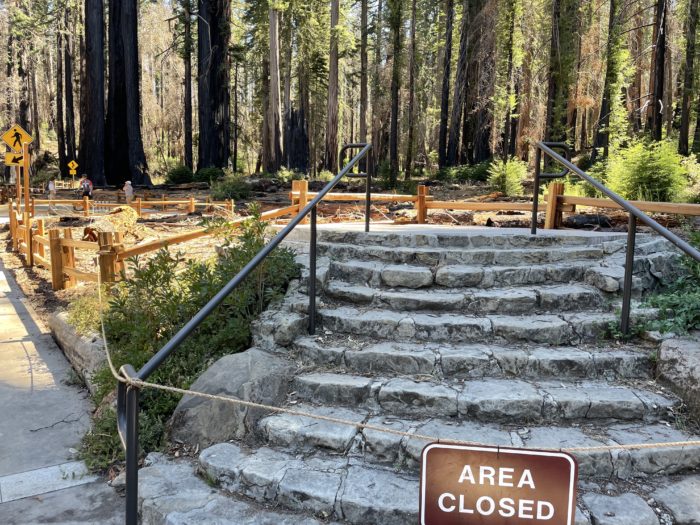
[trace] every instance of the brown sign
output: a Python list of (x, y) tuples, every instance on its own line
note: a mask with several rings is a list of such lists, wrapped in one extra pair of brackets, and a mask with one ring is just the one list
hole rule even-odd
[(572, 455), (560, 452), (475, 446), (465, 446), (434, 443), (425, 447), (422, 454), (420, 516), (422, 525), (574, 525), (578, 465)]

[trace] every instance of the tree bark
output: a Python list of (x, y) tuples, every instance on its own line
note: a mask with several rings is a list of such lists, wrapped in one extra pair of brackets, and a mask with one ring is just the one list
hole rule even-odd
[(606, 68), (602, 101), (601, 104), (600, 114), (596, 128), (596, 136), (592, 156), (594, 161), (597, 154), (597, 148), (603, 148), (603, 156), (607, 157), (609, 152), (610, 136), (610, 116), (612, 109), (612, 97), (617, 95), (617, 93), (612, 93), (612, 87), (616, 82), (619, 69), (618, 57), (619, 37), (619, 21), (620, 11), (619, 0), (610, 0), (608, 33), (607, 44)]
[(391, 95), (390, 144), (390, 187), (395, 188), (399, 170), (398, 147), (398, 125), (401, 55), (402, 11), (402, 0), (389, 0), (388, 4), (390, 12), (393, 42), (392, 80), (391, 81)]
[[(364, 144), (367, 140), (367, 117), (368, 95), (368, 0), (361, 0), (361, 20), (360, 24), (361, 28), (360, 59), (361, 64), (360, 69), (360, 103), (359, 126), (359, 142)], [(363, 171), (367, 169), (366, 157), (361, 163), (361, 168)]]
[(696, 31), (698, 15), (698, 0), (690, 0), (686, 28), (686, 49), (684, 79), (681, 106), (681, 114), (679, 138), (679, 154), (687, 156), (689, 153), (689, 135), (691, 104), (691, 99), (693, 90), (694, 70), (694, 62), (696, 47)]
[(183, 16), (184, 33), (183, 54), (184, 76), (184, 110), (183, 123), (184, 131), (184, 164), (192, 170), (194, 166), (193, 153), (193, 128), (192, 73), (192, 53), (193, 49), (192, 26), (191, 0), (183, 0), (184, 9)]
[[(74, 107), (73, 72), (73, 56), (71, 42), (69, 37), (65, 39), (64, 46), (65, 59), (64, 64), (65, 103), (65, 114), (66, 154), (69, 162), (75, 159), (77, 150), (76, 145), (75, 111)], [(67, 28), (70, 23), (69, 15), (69, 11), (67, 10), (65, 19)]]
[(58, 147), (59, 169), (62, 177), (68, 177), (66, 147), (64, 123), (63, 86), (64, 81), (63, 72), (63, 27), (59, 25), (56, 38), (57, 49), (56, 72), (56, 132)]
[(653, 87), (650, 91), (653, 95), (649, 109), (649, 130), (653, 140), (661, 140), (663, 124), (663, 116), (662, 111), (664, 96), (666, 62), (667, 0), (658, 0), (655, 17), (654, 38), (653, 67), (650, 76), (650, 81)]
[(109, 0), (109, 84), (107, 108), (106, 143), (105, 161), (107, 184), (120, 186), (127, 180), (131, 180), (134, 185), (151, 185), (142, 142), (140, 115), (140, 91), (137, 30), (138, 4), (137, 0)]
[(271, 7), (269, 13), (269, 80), (268, 103), (266, 115), (268, 134), (264, 144), (268, 149), (267, 155), (263, 154), (267, 161), (263, 168), (269, 173), (275, 173), (279, 170), (282, 160), (282, 136), (280, 106), (280, 78), (279, 55), (279, 12)]
[(372, 145), (373, 145), (371, 158), (372, 164), (371, 168), (373, 176), (377, 175), (379, 165), (381, 158), (381, 142), (382, 122), (381, 111), (379, 103), (381, 92), (381, 79), (382, 41), (382, 21), (383, 0), (378, 0), (375, 21), (375, 56), (373, 85), (372, 96)]
[(326, 139), (324, 165), (326, 169), (335, 174), (338, 170), (338, 42), (337, 27), (339, 20), (339, 0), (331, 0), (331, 18), (330, 23), (331, 27), (328, 89)]
[(409, 99), (408, 114), (407, 118), (408, 122), (408, 133), (406, 150), (405, 169), (405, 179), (408, 180), (411, 178), (413, 171), (414, 125), (415, 127), (415, 81), (417, 65), (416, 58), (416, 24), (417, 4), (416, 0), (412, 0), (411, 5), (411, 23), (410, 36), (411, 40), (410, 49), (409, 82)]
[(85, 113), (81, 121), (83, 132), (80, 144), (82, 152), (81, 157), (83, 161), (82, 171), (89, 175), (94, 184), (103, 186), (106, 182), (105, 175), (105, 102), (104, 79), (105, 66), (104, 53), (104, 9), (102, 0), (94, 0), (85, 3), (85, 83), (83, 89), (85, 96)]
[(446, 20), (444, 46), (442, 88), (438, 153), (438, 161), (439, 167), (444, 167), (447, 163), (447, 138), (448, 126), (449, 96), (452, 44), (453, 21), (454, 11), (454, 4), (453, 0), (446, 0), (445, 9)]
[(230, 0), (198, 0), (198, 96), (199, 136), (198, 169), (210, 167), (224, 168), (228, 166), (230, 149), (230, 63), (229, 52), (231, 7)]
[(462, 5), (462, 17), (460, 31), (460, 42), (459, 53), (454, 90), (448, 140), (446, 163), (447, 167), (456, 165), (458, 158), (458, 152), (460, 137), (460, 130), (462, 110), (466, 91), (468, 59), (468, 49), (470, 25), (469, 15), (470, 8), (470, 4), (469, 0), (463, 0)]

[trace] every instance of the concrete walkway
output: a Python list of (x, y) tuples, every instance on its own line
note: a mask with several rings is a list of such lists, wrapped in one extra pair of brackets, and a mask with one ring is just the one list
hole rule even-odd
[(0, 261), (0, 437), (0, 524), (59, 523), (121, 523), (122, 502), (103, 480), (87, 473), (84, 463), (77, 459), (77, 448), (90, 423), (90, 403), (85, 390), (71, 384), (72, 369), (48, 332), (33, 313), (22, 293)]

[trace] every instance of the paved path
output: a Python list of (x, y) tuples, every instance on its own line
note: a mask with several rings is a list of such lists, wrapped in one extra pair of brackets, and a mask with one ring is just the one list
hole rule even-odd
[(56, 523), (120, 523), (121, 501), (102, 479), (87, 473), (84, 464), (75, 457), (79, 444), (90, 423), (90, 403), (85, 390), (71, 384), (72, 370), (61, 351), (54, 342), (50, 334), (32, 312), (19, 288), (0, 262), (0, 408), (0, 524)]

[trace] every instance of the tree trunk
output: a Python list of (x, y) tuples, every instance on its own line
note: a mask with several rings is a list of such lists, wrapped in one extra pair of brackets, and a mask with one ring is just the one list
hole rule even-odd
[(88, 174), (95, 185), (102, 185), (106, 184), (105, 173), (105, 102), (104, 79), (105, 68), (104, 51), (104, 9), (102, 0), (95, 0), (85, 3), (85, 83), (83, 89), (85, 96), (85, 112), (81, 121), (83, 132), (80, 144), (82, 152), (81, 157), (84, 164), (81, 171)]
[(392, 73), (391, 86), (391, 110), (389, 147), (390, 151), (390, 187), (395, 188), (399, 170), (398, 147), (398, 123), (401, 56), (402, 11), (402, 0), (389, 0), (388, 3), (390, 14), (390, 25), (392, 29), (393, 45)]
[(617, 95), (617, 93), (612, 93), (613, 85), (617, 84), (617, 78), (619, 71), (619, 25), (620, 9), (619, 0), (610, 0), (607, 46), (606, 68), (602, 101), (601, 104), (600, 114), (596, 128), (596, 134), (592, 156), (594, 161), (597, 154), (597, 148), (603, 148), (603, 156), (607, 157), (609, 152), (610, 136), (610, 115), (612, 111), (612, 97)]
[(120, 186), (127, 180), (131, 180), (134, 185), (151, 185), (142, 142), (140, 116), (140, 95), (137, 30), (138, 4), (137, 0), (109, 0), (109, 83), (107, 111), (105, 167), (107, 184)]
[(679, 154), (687, 156), (689, 153), (689, 135), (691, 104), (691, 99), (693, 90), (694, 70), (694, 63), (696, 39), (696, 30), (698, 14), (698, 0), (690, 0), (687, 20), (686, 33), (686, 49), (684, 79), (681, 106), (680, 134), (679, 135)]
[(508, 40), (506, 78), (506, 105), (505, 118), (503, 130), (501, 137), (501, 156), (503, 160), (507, 160), (509, 156), (514, 154), (514, 133), (511, 131), (514, 124), (517, 125), (517, 121), (513, 122), (515, 112), (511, 105), (511, 92), (513, 80), (513, 36), (515, 32), (515, 5), (513, 0), (508, 3), (509, 15), (509, 27)]
[[(66, 153), (68, 162), (75, 159), (77, 150), (76, 145), (75, 111), (74, 107), (73, 74), (73, 55), (70, 37), (66, 37), (64, 44), (64, 52), (65, 56), (64, 67), (65, 99), (65, 117)], [(67, 28), (71, 22), (69, 18), (69, 11), (67, 9), (65, 20)]]
[(326, 139), (324, 165), (327, 170), (334, 174), (338, 171), (338, 42), (337, 27), (339, 19), (339, 0), (331, 0), (331, 18), (330, 22), (331, 28), (328, 89)]
[(289, 36), (289, 42), (287, 42), (285, 54), (284, 93), (284, 121), (283, 126), (284, 132), (283, 149), (284, 165), (289, 168), (291, 164), (291, 153), (292, 115), (293, 111), (291, 95), (292, 69), (292, 64), (294, 43), (293, 41), (294, 33), (291, 21), (291, 14), (286, 18), (290, 18), (287, 24)]
[(239, 171), (238, 168), (238, 144), (239, 122), (239, 102), (238, 97), (239, 87), (239, 64), (237, 61), (234, 68), (233, 107), (233, 149), (232, 164), (234, 173)]
[(279, 14), (277, 10), (270, 8), (269, 13), (269, 80), (268, 103), (266, 115), (268, 133), (264, 145), (268, 148), (268, 152), (262, 156), (268, 160), (263, 169), (269, 173), (275, 173), (279, 170), (282, 160), (282, 136), (280, 106), (280, 78), (279, 55)]
[(381, 159), (381, 147), (382, 117), (380, 103), (379, 103), (382, 91), (381, 74), (382, 46), (383, 0), (378, 0), (375, 23), (375, 57), (372, 96), (372, 163), (371, 168), (373, 176), (377, 175), (378, 169)]
[(631, 113), (630, 118), (633, 131), (639, 133), (642, 129), (642, 63), (641, 59), (643, 40), (643, 31), (642, 27), (644, 18), (641, 12), (635, 16), (633, 23), (637, 29), (633, 30), (630, 46), (630, 50), (635, 66), (635, 73), (631, 88)]
[(184, 164), (192, 170), (194, 166), (193, 155), (193, 121), (192, 80), (192, 53), (193, 49), (192, 26), (191, 0), (184, 0), (184, 18), (183, 22), (184, 28), (183, 56), (184, 74), (184, 116), (183, 121), (184, 133)]
[(64, 80), (63, 73), (63, 27), (59, 25), (56, 39), (57, 43), (56, 78), (55, 76), (56, 86), (56, 132), (58, 147), (59, 169), (62, 177), (68, 177), (65, 134), (64, 125), (63, 85)]
[(228, 51), (230, 38), (230, 19), (231, 15), (230, 0), (198, 0), (198, 96), (199, 136), (198, 169), (210, 167), (224, 168), (228, 166), (230, 149), (230, 60)]
[[(368, 0), (361, 0), (361, 32), (360, 55), (360, 103), (359, 126), (359, 143), (367, 143), (367, 117), (368, 95)], [(366, 156), (361, 162), (361, 170), (365, 171), (368, 169)]]
[(662, 112), (664, 96), (666, 61), (666, 49), (667, 45), (666, 41), (667, 23), (667, 0), (659, 0), (658, 3), (655, 17), (653, 67), (650, 76), (653, 80), (652, 98), (649, 110), (650, 110), (649, 130), (653, 139), (658, 141), (662, 139), (663, 116)]
[(447, 140), (448, 124), (449, 96), (451, 61), (454, 8), (454, 4), (453, 0), (446, 0), (445, 9), (446, 20), (444, 46), (442, 87), (438, 154), (438, 162), (440, 167), (444, 167), (447, 163)]
[(460, 39), (459, 56), (456, 74), (449, 131), (446, 161), (446, 166), (453, 166), (457, 163), (462, 110), (466, 91), (468, 59), (468, 50), (470, 23), (469, 16), (470, 4), (469, 0), (463, 0), (462, 5), (462, 17), (460, 31)]
[(569, 131), (567, 126), (568, 116), (569, 93), (571, 81), (571, 74), (575, 57), (575, 34), (578, 2), (574, 0), (553, 0), (552, 7), (552, 32), (550, 52), (546, 123), (545, 130), (546, 140), (556, 142), (565, 142), (569, 137)]
[(408, 125), (408, 133), (406, 150), (405, 169), (405, 179), (409, 181), (413, 172), (413, 158), (415, 115), (415, 81), (417, 65), (416, 60), (416, 24), (417, 4), (416, 0), (412, 0), (411, 5), (411, 24), (410, 35), (411, 41), (409, 73), (409, 88)]
[(700, 95), (696, 102), (696, 113), (697, 117), (693, 140), (692, 149), (692, 153), (696, 155), (700, 155)]

